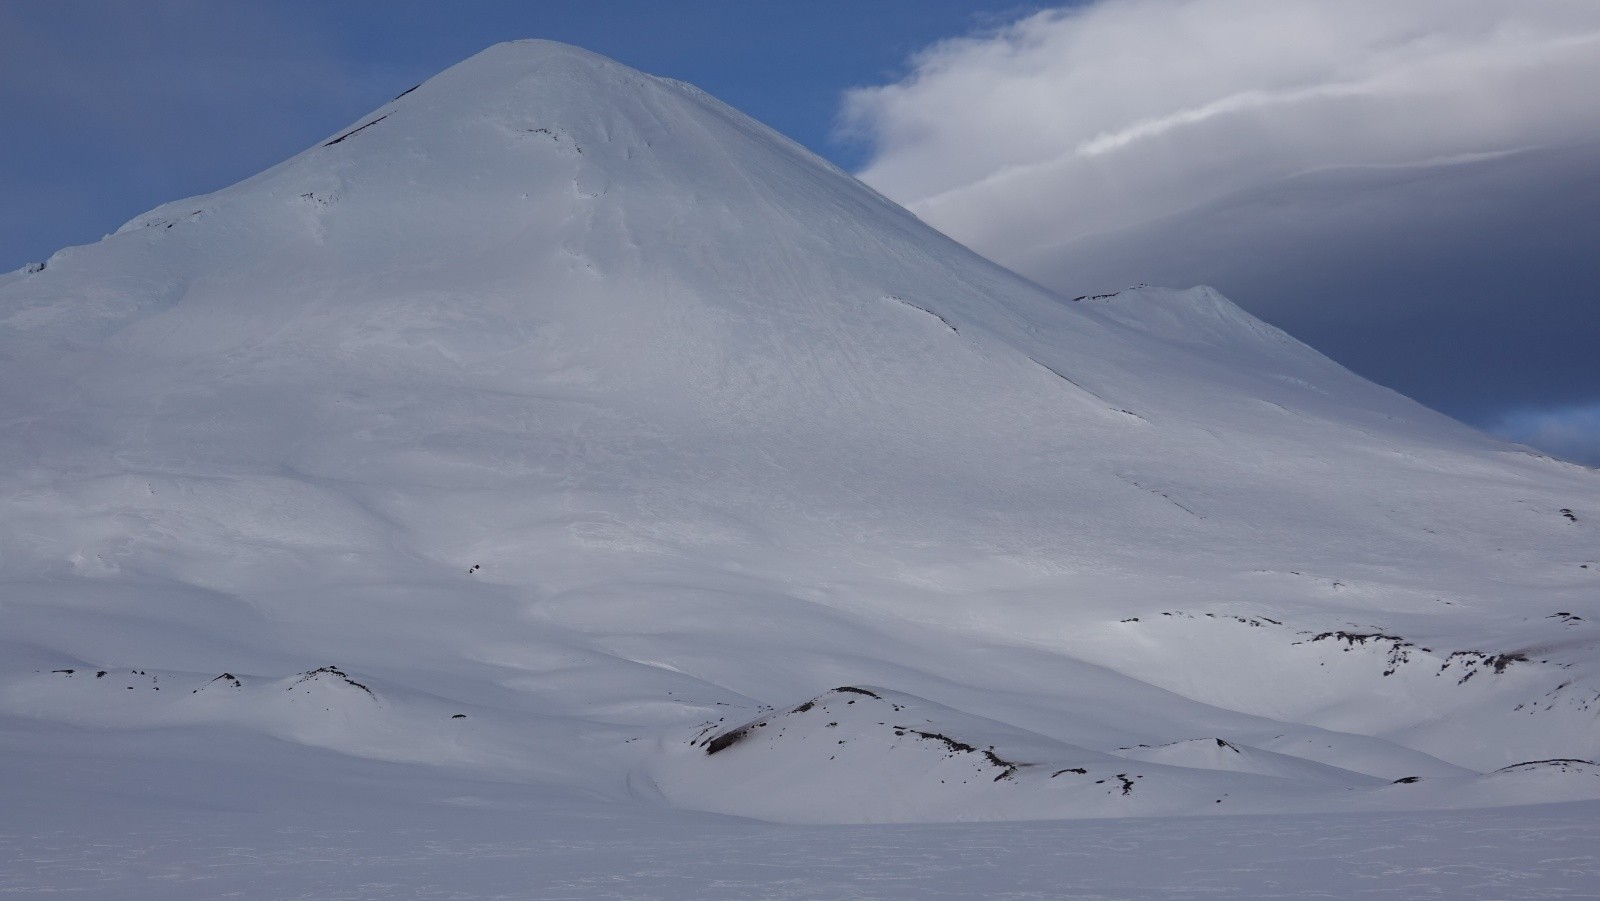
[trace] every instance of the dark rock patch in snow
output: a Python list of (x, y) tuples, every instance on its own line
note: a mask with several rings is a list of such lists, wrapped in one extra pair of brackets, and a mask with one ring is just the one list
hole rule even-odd
[(388, 118), (387, 114), (377, 118), (331, 140), (322, 145), (324, 147), (332, 146), (339, 143), (368, 128)]
[(749, 737), (761, 723), (752, 723), (713, 737), (705, 743), (706, 755), (714, 755), (735, 745)]
[(1476, 650), (1452, 652), (1438, 670), (1442, 674), (1453, 666), (1460, 667), (1463, 671), (1456, 684), (1464, 684), (1479, 672), (1486, 669), (1497, 675), (1503, 674), (1511, 664), (1530, 661), (1526, 654), (1519, 652), (1492, 654)]
[[(230, 686), (236, 689), (242, 688), (242, 681), (230, 672), (226, 672), (214, 678), (200, 688), (205, 688), (220, 683), (225, 686)], [(200, 689), (193, 689), (191, 693), (198, 693)]]
[(1003, 771), (993, 778), (995, 782), (1012, 777), (1019, 768), (1030, 765), (1006, 760), (998, 755), (992, 746), (981, 751), (975, 746), (941, 733), (918, 730), (907, 727), (896, 727), (896, 735), (910, 734), (924, 740), (941, 743), (951, 752), (952, 756), (957, 753), (968, 754), (979, 754), (991, 765)]
[[(1384, 676), (1391, 676), (1404, 664), (1410, 661), (1410, 649), (1418, 646), (1398, 636), (1379, 632), (1363, 633), (1340, 630), (1320, 633), (1309, 640), (1315, 642), (1328, 640), (1343, 641), (1348, 646), (1344, 649), (1348, 651), (1358, 646), (1365, 646), (1369, 641), (1377, 645), (1388, 645), (1386, 668), (1382, 671)], [(1425, 652), (1429, 652), (1429, 648), (1421, 648)]]
[(1495, 773), (1503, 773), (1549, 771), (1587, 773), (1600, 776), (1600, 764), (1590, 760), (1570, 758), (1554, 758), (1550, 759), (1521, 762), (1497, 769)]
[(300, 685), (318, 680), (320, 677), (327, 676), (333, 677), (343, 683), (359, 689), (375, 699), (375, 695), (368, 686), (354, 680), (346, 673), (333, 666), (324, 666), (304, 673), (285, 690), (291, 690)]
[(975, 753), (978, 749), (974, 746), (939, 733), (923, 731), (912, 729), (903, 730), (923, 739), (942, 743), (953, 753)]

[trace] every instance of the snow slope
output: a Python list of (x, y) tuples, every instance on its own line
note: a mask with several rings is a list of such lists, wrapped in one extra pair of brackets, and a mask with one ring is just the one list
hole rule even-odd
[[(419, 86), (285, 163), (228, 189), (156, 208), (101, 241), (0, 278), (0, 705), (11, 768), (49, 752), (58, 729), (91, 729), (104, 756), (145, 741), (288, 742), (373, 766), (421, 766), (437, 784), (503, 784), (512, 798), (580, 798), (653, 817), (665, 806), (806, 823), (1079, 818), (1209, 813), (1416, 810), (1600, 798), (1600, 579), (1600, 481), (1595, 472), (1496, 442), (1354, 375), (1203, 287), (1062, 299), (974, 255), (815, 156), (697, 90), (561, 45), (532, 41), (498, 45)], [(299, 785), (305, 773), (264, 765), (254, 778)], [(364, 777), (329, 777), (328, 798)], [(743, 726), (760, 739), (711, 744)], [(84, 810), (114, 803), (86, 789)]]

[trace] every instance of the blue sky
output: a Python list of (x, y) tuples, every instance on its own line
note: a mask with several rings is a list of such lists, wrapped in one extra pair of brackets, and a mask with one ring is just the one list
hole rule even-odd
[(575, 43), (646, 71), (690, 81), (840, 163), (959, 239), (1065, 294), (1104, 290), (1129, 283), (1208, 284), (1359, 372), (1465, 421), (1600, 466), (1600, 235), (1600, 100), (1600, 6), (1587, 0), (1414, 0), (1408, 1), (1101, 0), (1076, 4), (941, 0), (588, 2), (580, 3), (403, 2), (26, 0), (0, 6), (0, 191), (0, 268), (9, 269), (99, 237), (157, 203), (223, 187), (290, 156), (414, 84), (497, 41), (535, 36)]

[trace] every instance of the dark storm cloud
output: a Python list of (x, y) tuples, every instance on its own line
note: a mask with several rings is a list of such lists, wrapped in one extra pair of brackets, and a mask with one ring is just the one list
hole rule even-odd
[(1357, 372), (1460, 418), (1487, 427), (1518, 406), (1565, 407), (1600, 395), (1600, 305), (1595, 302), (1600, 281), (1600, 145), (1580, 145), (1442, 166), (1324, 171), (1250, 189), (1152, 223), (1072, 242), (1027, 266), (1036, 277), (1074, 293), (1096, 292), (1139, 282), (1213, 284), (1252, 311), (1302, 337)]
[[(1600, 313), (1595, 302), (1600, 272), (1600, 98), (1600, 4), (1487, 0), (1322, 3), (1315, 0), (1111, 0), (1032, 16), (997, 31), (938, 44), (923, 52), (905, 81), (852, 94), (846, 124), (875, 147), (863, 177), (941, 229), (1052, 287), (1074, 294), (1137, 283), (1209, 284), (1359, 372), (1458, 417), (1522, 440), (1564, 435), (1560, 452), (1575, 457), (1594, 420), (1581, 412), (1600, 400)], [(1543, 427), (1511, 427), (1537, 414)]]

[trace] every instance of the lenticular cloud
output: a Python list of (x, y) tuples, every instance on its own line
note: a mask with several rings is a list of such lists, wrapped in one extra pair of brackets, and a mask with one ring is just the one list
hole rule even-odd
[(916, 57), (912, 74), (899, 83), (853, 91), (847, 99), (844, 124), (875, 148), (862, 177), (931, 223), (1005, 263), (1022, 267), (1083, 236), (1134, 226), (1282, 178), (1327, 168), (1409, 166), (1467, 159), (1591, 140), (1600, 134), (1600, 116), (1590, 86), (1600, 79), (1600, 6), (1577, 0), (1518, 4), (1500, 0), (1322, 3), (1311, 0), (1265, 3), (1240, 0), (1105, 0), (1082, 8), (1040, 12), (989, 34), (941, 42)]

